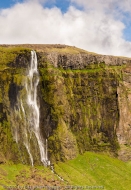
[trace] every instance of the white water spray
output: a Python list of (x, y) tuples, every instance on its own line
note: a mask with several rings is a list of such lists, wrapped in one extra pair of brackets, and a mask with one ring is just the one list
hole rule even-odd
[(23, 89), (23, 93), (19, 96), (18, 101), (16, 106), (14, 120), (17, 121), (16, 127), (13, 129), (14, 137), (17, 143), (19, 143), (19, 141), (23, 141), (22, 142), (26, 148), (30, 158), (31, 163), (32, 167), (34, 164), (33, 153), (31, 145), (31, 142), (34, 143), (33, 135), (32, 134), (34, 133), (38, 143), (40, 153), (41, 161), (45, 166), (50, 165), (50, 161), (48, 159), (48, 152), (47, 150), (48, 146), (47, 139), (43, 139), (43, 138), (40, 131), (40, 108), (38, 103), (39, 101), (37, 94), (37, 89), (39, 82), (39, 73), (37, 67), (38, 65), (37, 60), (37, 56), (35, 51), (31, 51), (31, 58), (30, 65), (27, 71), (27, 75), (24, 80), (22, 84), (26, 87)]
[(37, 139), (38, 144), (40, 152), (41, 160), (41, 161), (44, 165), (48, 165), (51, 163), (48, 161), (47, 148), (47, 139), (45, 142), (40, 133), (40, 128), (39, 124), (40, 114), (38, 102), (37, 93), (37, 89), (39, 81), (39, 75), (37, 67), (38, 65), (37, 60), (37, 56), (35, 51), (31, 51), (31, 63), (28, 72), (27, 80), (26, 84), (27, 98), (27, 104), (29, 108), (29, 116), (27, 116), (28, 123), (29, 123), (28, 125), (30, 129), (29, 130), (33, 131)]

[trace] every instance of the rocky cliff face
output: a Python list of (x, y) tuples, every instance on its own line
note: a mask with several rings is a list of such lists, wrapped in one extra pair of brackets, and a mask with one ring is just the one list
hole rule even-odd
[[(40, 102), (40, 123), (41, 133), (44, 138), (48, 138), (48, 153), (51, 161), (54, 162), (60, 160), (72, 159), (79, 154), (89, 150), (94, 151), (106, 151), (119, 156), (120, 159), (127, 160), (131, 159), (131, 153), (130, 149), (131, 143), (131, 121), (130, 117), (131, 113), (131, 105), (130, 101), (131, 97), (131, 59), (109, 56), (99, 55), (81, 50), (77, 48), (63, 45), (23, 45), (19, 46), (0, 46), (0, 53), (1, 57), (0, 64), (0, 86), (1, 84), (0, 93), (0, 150), (2, 160), (7, 159), (15, 161), (19, 161), (23, 160), (25, 163), (29, 163), (29, 157), (27, 152), (20, 140), (18, 144), (14, 141), (15, 125), (19, 124), (20, 134), (22, 130), (22, 121), (20, 125), (16, 115), (18, 98), (23, 92), (22, 78), (26, 77), (26, 68), (28, 67), (30, 60), (30, 50), (32, 49), (36, 50), (38, 58), (40, 78), (40, 81), (38, 89)], [(32, 147), (35, 159), (35, 163), (40, 164), (39, 153), (35, 136), (32, 142)]]

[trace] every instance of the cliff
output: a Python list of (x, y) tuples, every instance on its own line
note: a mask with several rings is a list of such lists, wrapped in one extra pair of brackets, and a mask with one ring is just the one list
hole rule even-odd
[[(20, 96), (24, 101), (24, 95), (25, 93), (23, 81), (27, 74), (26, 69), (30, 63), (30, 52), (33, 48), (37, 52), (40, 80), (38, 88), (38, 95), (40, 103), (40, 125), (41, 133), (44, 139), (48, 139), (48, 154), (51, 162), (55, 162), (59, 160), (63, 161), (67, 159), (72, 159), (88, 150), (95, 151), (109, 152), (123, 160), (131, 160), (131, 116), (131, 105), (130, 101), (131, 97), (131, 59), (123, 57), (100, 55), (82, 50), (77, 48), (63, 45), (4, 45), (0, 47), (0, 134), (0, 161), (10, 160), (17, 162), (29, 163), (30, 161), (28, 153), (23, 143), (23, 126), (24, 124), (22, 118), (19, 118), (19, 100)], [(40, 164), (40, 154), (37, 141), (33, 133), (30, 139), (31, 151), (35, 163)], [(16, 143), (15, 133), (18, 128), (18, 142)]]

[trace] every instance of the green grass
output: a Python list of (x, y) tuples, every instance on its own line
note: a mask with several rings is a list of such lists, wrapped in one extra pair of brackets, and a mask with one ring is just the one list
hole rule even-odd
[(65, 69), (61, 68), (57, 68), (53, 66), (51, 65), (53, 64), (47, 63), (47, 67), (45, 68), (40, 68), (40, 70), (44, 72), (45, 71), (46, 73), (48, 69), (49, 72), (53, 72), (52, 75), (58, 75), (62, 73), (66, 74), (67, 73), (73, 74), (74, 73), (94, 73), (98, 72), (105, 71), (109, 70), (110, 72), (112, 71), (116, 72), (116, 73), (121, 71), (123, 69), (127, 67), (125, 65), (119, 66), (109, 66), (105, 65), (102, 63), (98, 65), (96, 63), (96, 65), (94, 64), (90, 65), (86, 68), (80, 69), (68, 69), (70, 68)]
[(88, 152), (87, 152), (83, 155), (79, 155), (76, 159), (68, 161), (65, 163), (61, 163), (55, 164), (55, 168), (56, 172), (72, 185), (85, 186), (87, 185), (92, 186), (104, 186), (104, 189), (109, 190), (124, 190), (131, 189), (131, 163), (125, 163), (117, 159), (109, 157), (109, 156), (103, 154), (99, 154)]
[[(95, 186), (102, 187), (106, 190), (127, 190), (131, 189), (131, 162), (126, 163), (121, 161), (117, 159), (104, 154), (93, 153), (91, 152), (87, 152), (82, 155), (79, 155), (76, 159), (64, 162), (60, 162), (54, 165), (56, 173), (60, 176), (66, 181), (62, 182), (56, 175), (52, 173), (50, 169), (43, 166), (39, 166), (31, 167), (26, 165), (18, 164), (17, 165), (11, 164), (0, 164), (0, 190), (5, 189), (1, 186), (18, 186), (22, 187), (27, 186), (46, 186), (44, 185), (51, 186), (58, 186), (58, 187), (71, 185), (72, 186), (84, 186), (82, 187), (91, 186)], [(98, 189), (100, 188), (95, 188)]]
[(93, 52), (89, 52), (85, 50), (78, 48), (74, 46), (63, 45), (57, 44), (23, 44), (21, 45), (11, 45), (11, 47), (23, 47), (33, 49), (37, 51), (38, 52), (49, 52), (47, 53), (53, 52), (57, 53), (72, 54), (86, 53), (90, 54), (97, 55), (97, 54)]
[(56, 185), (60, 186), (64, 186), (66, 183), (60, 180), (57, 176), (53, 174), (49, 168), (43, 166), (39, 166), (33, 167), (25, 165), (19, 164), (16, 165), (12, 164), (1, 164), (0, 167), (0, 190), (6, 189), (7, 186), (9, 189), (9, 186), (13, 187), (17, 187), (18, 186), (24, 189), (25, 187), (30, 186), (34, 187), (35, 186), (56, 186)]
[(30, 51), (30, 49), (22, 47), (8, 46), (0, 46), (0, 71), (2, 71), (8, 68), (8, 65), (6, 64), (13, 62), (18, 55), (21, 54), (25, 53), (29, 51)]

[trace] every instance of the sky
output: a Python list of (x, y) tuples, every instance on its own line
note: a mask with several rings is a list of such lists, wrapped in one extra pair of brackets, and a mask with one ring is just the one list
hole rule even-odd
[(0, 44), (57, 44), (64, 44), (78, 47), (87, 50), (87, 51), (110, 55), (115, 55), (131, 57), (131, 0), (2, 0), (0, 3)]

